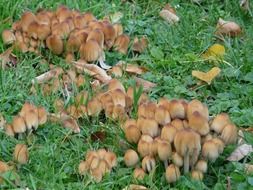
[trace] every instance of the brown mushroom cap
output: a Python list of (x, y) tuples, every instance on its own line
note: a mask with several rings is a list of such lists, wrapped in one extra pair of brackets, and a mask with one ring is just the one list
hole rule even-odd
[(237, 127), (233, 124), (227, 124), (222, 131), (221, 135), (221, 139), (226, 143), (224, 144), (231, 144), (236, 143), (238, 134)]
[(189, 164), (190, 162), (192, 166), (194, 165), (198, 158), (199, 153), (201, 149), (201, 144), (200, 135), (191, 129), (187, 129), (189, 128), (182, 130), (177, 132), (177, 133), (174, 140), (174, 145), (177, 152), (183, 157), (184, 157), (184, 173), (187, 173), (189, 170)]
[(208, 141), (207, 141), (203, 144), (202, 149), (202, 156), (207, 159), (211, 161), (215, 161), (218, 158), (219, 154), (219, 150), (218, 145), (211, 140), (210, 140)]
[(166, 174), (165, 174), (167, 182), (169, 183), (173, 183), (177, 181), (179, 178), (181, 174), (180, 175), (180, 171), (179, 169), (176, 165), (172, 164), (170, 164), (166, 169)]
[(183, 165), (183, 159), (177, 152), (173, 152), (175, 153), (172, 153), (172, 158), (171, 156), (172, 162), (172, 163), (176, 165), (178, 167), (182, 167)]
[(169, 112), (165, 107), (161, 106), (160, 106), (156, 108), (155, 115), (155, 120), (161, 125), (165, 125), (171, 122), (171, 120)]
[(115, 106), (116, 105), (122, 105), (120, 106), (125, 107), (126, 105), (126, 98), (125, 100), (126, 94), (120, 89), (116, 89), (110, 92), (111, 96), (112, 98), (113, 96), (112, 100)]
[(14, 34), (11, 30), (3, 30), (2, 35), (2, 37), (4, 44), (13, 44), (16, 40), (16, 38)]
[(144, 157), (150, 154), (151, 150), (151, 146), (153, 142), (153, 138), (151, 136), (147, 135), (142, 135), (138, 143), (137, 149), (139, 154), (140, 154), (141, 157)]
[(26, 164), (28, 162), (29, 156), (28, 149), (26, 145), (22, 144), (18, 144), (15, 146), (14, 155), (13, 153), (14, 160), (21, 164)]
[(102, 49), (97, 42), (98, 41), (92, 40), (87, 41), (86, 43), (82, 44), (79, 51), (80, 51), (80, 57), (85, 60), (89, 62), (92, 62), (98, 60), (102, 55)]
[(151, 156), (147, 155), (149, 156), (145, 156), (142, 161), (142, 167), (144, 171), (149, 172), (150, 172), (155, 169), (156, 164), (155, 159)]
[(132, 125), (128, 126), (125, 130), (125, 135), (128, 142), (133, 143), (137, 143), (141, 137), (141, 132), (137, 126), (135, 125)]
[(136, 153), (137, 152), (131, 149), (130, 149), (126, 151), (124, 157), (124, 159), (126, 166), (130, 167), (134, 166), (138, 163), (139, 159), (138, 154)]
[(24, 133), (26, 130), (26, 125), (24, 120), (23, 117), (19, 116), (15, 116), (12, 123), (13, 129), (14, 132), (17, 133)]
[(171, 143), (173, 142), (176, 134), (178, 130), (173, 126), (169, 124), (167, 125), (166, 125), (162, 128), (161, 133), (161, 139), (165, 140)]
[(170, 159), (172, 154), (172, 150), (171, 145), (170, 143), (164, 140), (160, 140), (159, 142), (158, 140), (158, 145), (157, 149), (158, 155), (161, 161), (166, 161)]
[(91, 116), (95, 116), (99, 115), (102, 110), (102, 105), (100, 101), (96, 98), (91, 99), (88, 103), (87, 106), (88, 115)]
[(145, 171), (141, 168), (135, 168), (134, 172), (133, 173), (134, 178), (137, 179), (141, 180), (144, 179), (145, 175), (146, 175)]
[(96, 41), (99, 45), (102, 49), (103, 48), (104, 42), (104, 35), (103, 31), (99, 29), (94, 29), (96, 30), (93, 30), (88, 34), (87, 41), (92, 40)]
[(128, 47), (130, 42), (130, 38), (129, 36), (125, 34), (120, 34), (122, 35), (119, 35), (116, 39), (114, 44), (115, 50), (123, 54), (126, 54), (128, 50)]
[(224, 142), (219, 138), (212, 138), (211, 141), (215, 143), (218, 147), (218, 150), (219, 154), (222, 154), (225, 146)]
[(219, 114), (215, 117), (211, 123), (210, 127), (211, 129), (212, 130), (219, 134), (223, 131), (224, 127), (228, 124), (231, 123), (230, 119), (228, 115), (229, 114), (223, 113), (221, 113)]
[(33, 129), (31, 128), (37, 129), (38, 125), (39, 125), (38, 118), (38, 113), (36, 109), (36, 111), (34, 110), (30, 110), (30, 111), (26, 113), (24, 118), (26, 125), (26, 126), (28, 130)]
[(57, 35), (51, 35), (47, 38), (46, 42), (47, 46), (54, 54), (59, 55), (63, 52), (64, 46), (62, 39)]
[(187, 110), (187, 118), (189, 119), (190, 116), (196, 111), (198, 111), (207, 121), (209, 118), (209, 113), (207, 107), (198, 100), (195, 99), (193, 100), (188, 103)]
[(78, 171), (80, 175), (84, 175), (89, 171), (89, 167), (86, 161), (81, 161), (78, 167)]
[(202, 173), (206, 173), (208, 168), (207, 163), (205, 160), (198, 160), (195, 166), (195, 169), (202, 172)]
[(189, 117), (189, 126), (201, 135), (207, 135), (209, 132), (210, 131), (208, 121), (197, 111), (193, 112)]
[(108, 83), (108, 91), (112, 91), (118, 89), (123, 90), (121, 91), (125, 93), (125, 89), (122, 83), (117, 79), (111, 79)]
[(143, 119), (141, 123), (140, 122), (140, 126), (139, 123), (140, 120), (138, 120), (138, 124), (140, 128), (142, 133), (142, 134), (146, 135), (150, 135), (152, 137), (156, 137), (158, 135), (159, 129), (158, 122), (157, 124), (156, 120), (152, 119)]
[(193, 170), (191, 173), (191, 178), (195, 180), (199, 180), (202, 181), (204, 176), (202, 172), (197, 170)]
[(173, 122), (169, 123), (177, 129), (177, 130), (181, 130), (184, 129), (184, 124), (182, 120), (178, 119), (175, 119), (171, 121)]
[(172, 120), (173, 119), (177, 119), (175, 118), (181, 119), (185, 119), (186, 115), (185, 112), (185, 108), (183, 104), (178, 100), (171, 100), (169, 104), (169, 112)]

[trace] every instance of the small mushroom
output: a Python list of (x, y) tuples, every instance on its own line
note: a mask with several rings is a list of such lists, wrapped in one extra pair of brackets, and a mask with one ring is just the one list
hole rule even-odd
[(177, 152), (173, 152), (171, 158), (172, 159), (172, 163), (178, 167), (182, 167), (183, 165), (183, 159)]
[(116, 38), (121, 35), (123, 34), (123, 27), (120, 23), (117, 23), (113, 24), (113, 26), (116, 34)]
[(139, 154), (140, 154), (141, 157), (144, 157), (150, 154), (151, 152), (151, 146), (153, 142), (153, 138), (151, 136), (147, 135), (142, 135), (138, 143), (137, 149)]
[(15, 146), (14, 155), (13, 153), (14, 160), (18, 162), (20, 164), (26, 164), (28, 162), (29, 156), (28, 149), (26, 145), (24, 144), (18, 144)]
[(198, 160), (195, 166), (195, 169), (202, 172), (202, 173), (206, 173), (208, 168), (207, 163), (205, 160)]
[(59, 55), (63, 52), (64, 46), (62, 39), (57, 35), (50, 35), (46, 40), (47, 47), (51, 50), (54, 54)]
[(185, 119), (186, 115), (185, 112), (185, 108), (183, 104), (181, 104), (183, 103), (177, 100), (171, 100), (169, 106), (169, 112), (172, 120), (173, 119), (177, 119), (175, 118), (181, 119)]
[(180, 171), (179, 169), (176, 165), (172, 164), (170, 164), (166, 169), (166, 174), (165, 172), (166, 179), (168, 183), (173, 183), (177, 181), (180, 177), (181, 173), (180, 175)]
[(126, 95), (125, 95), (124, 91), (123, 91), (120, 89), (116, 89), (112, 91), (111, 92), (111, 97), (113, 97), (112, 100), (115, 106), (116, 105), (120, 105), (124, 107), (126, 106), (126, 100), (125, 102), (126, 98), (125, 100)]
[(128, 150), (127, 150), (124, 156), (124, 159), (126, 166), (130, 167), (134, 166), (138, 163), (139, 159), (138, 155), (134, 150), (130, 149)]
[(197, 111), (196, 111), (192, 113), (189, 118), (189, 126), (201, 135), (203, 136), (208, 134), (210, 130), (209, 127), (208, 121)]
[(168, 160), (171, 158), (172, 152), (171, 144), (168, 142), (164, 140), (160, 140), (159, 142), (158, 140), (158, 145), (157, 149), (158, 155), (160, 159), (160, 160), (164, 162), (166, 168), (168, 165)]
[(221, 139), (225, 142), (226, 145), (231, 144), (232, 144), (236, 143), (238, 134), (237, 127), (233, 124), (227, 124), (222, 131), (221, 135)]
[(119, 52), (123, 54), (127, 54), (128, 48), (130, 41), (130, 40), (129, 36), (125, 34), (122, 34), (118, 36), (115, 41), (114, 45), (114, 49)]
[(230, 119), (228, 115), (229, 114), (223, 113), (218, 114), (216, 117), (215, 117), (211, 123), (210, 128), (212, 130), (219, 134), (223, 131), (224, 127), (228, 124), (231, 123)]
[(81, 162), (78, 167), (78, 171), (80, 175), (85, 175), (89, 170), (89, 166), (86, 161), (81, 161)]
[(171, 120), (169, 112), (165, 107), (161, 106), (160, 106), (156, 108), (155, 116), (155, 120), (161, 125), (165, 125), (171, 122)]
[(103, 50), (104, 42), (104, 35), (103, 31), (99, 29), (94, 29), (96, 30), (93, 30), (88, 34), (87, 41), (92, 40), (96, 41)]
[(115, 153), (110, 151), (109, 150), (106, 154), (104, 159), (106, 160), (109, 165), (110, 168), (116, 167), (117, 163), (117, 157)]
[(212, 138), (211, 141), (215, 143), (218, 147), (218, 150), (219, 154), (222, 154), (225, 146), (224, 142), (219, 138)]
[(152, 137), (156, 137), (158, 135), (159, 129), (158, 122), (157, 124), (156, 120), (152, 119), (143, 119), (140, 126), (139, 126), (141, 130), (142, 134), (146, 135), (150, 135)]
[(98, 41), (92, 40), (90, 40), (85, 43), (81, 45), (79, 52), (80, 52), (80, 57), (88, 62), (90, 62), (97, 61), (100, 57), (101, 59), (102, 53), (102, 49), (97, 42)]
[(188, 173), (189, 171), (189, 165), (193, 166), (197, 160), (198, 158), (199, 153), (201, 149), (201, 146), (200, 135), (192, 130), (188, 128), (177, 132), (177, 133), (174, 140), (174, 145), (176, 150), (184, 159), (184, 173)]
[(175, 129), (179, 130), (177, 131), (184, 129), (184, 124), (182, 120), (180, 119), (175, 119), (171, 121), (173, 122), (169, 123), (176, 128)]
[(15, 116), (12, 123), (13, 129), (14, 132), (20, 134), (20, 133), (24, 133), (26, 130), (26, 125), (24, 120), (23, 117), (19, 116)]
[(141, 132), (137, 126), (135, 125), (131, 125), (125, 129), (125, 135), (128, 142), (133, 143), (137, 143), (139, 140), (141, 136)]
[(102, 110), (102, 105), (100, 101), (96, 98), (93, 98), (88, 102), (87, 107), (88, 115), (91, 116), (98, 116)]
[(193, 170), (191, 173), (191, 177), (192, 179), (202, 181), (204, 176), (203, 177), (203, 173), (201, 171), (197, 170)]
[(169, 125), (166, 125), (162, 128), (161, 133), (161, 139), (168, 141), (170, 143), (172, 143), (174, 140), (176, 134), (178, 130), (173, 126), (171, 124), (167, 124)]
[(8, 44), (6, 45), (13, 44), (16, 40), (16, 38), (14, 34), (11, 30), (4, 30), (2, 33), (2, 37), (4, 44)]
[(36, 111), (34, 110), (30, 110), (30, 111), (26, 113), (24, 119), (28, 130), (29, 132), (32, 128), (36, 130), (37, 129), (39, 124), (38, 121), (38, 113), (36, 109)]
[(135, 168), (135, 169), (133, 173), (134, 178), (139, 180), (143, 180), (146, 174), (144, 170), (141, 168)]
[(214, 162), (218, 157), (219, 155), (219, 150), (218, 145), (211, 140), (207, 141), (203, 144), (202, 149), (202, 156), (207, 159)]
[(155, 159), (151, 156), (147, 155), (149, 156), (145, 156), (142, 161), (142, 167), (145, 172), (150, 172), (154, 170), (156, 165)]

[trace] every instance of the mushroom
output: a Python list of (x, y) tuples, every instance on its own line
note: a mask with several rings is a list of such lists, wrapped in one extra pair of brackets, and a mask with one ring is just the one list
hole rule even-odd
[(152, 119), (156, 118), (155, 117), (155, 114), (157, 106), (156, 103), (152, 102), (147, 102), (145, 105), (145, 118)]
[(26, 130), (26, 125), (24, 120), (23, 117), (19, 116), (15, 116), (12, 123), (13, 129), (14, 132), (20, 134), (20, 133), (24, 133)]
[(174, 138), (178, 130), (173, 126), (171, 124), (167, 124), (169, 125), (166, 125), (162, 128), (161, 133), (161, 139), (168, 141), (170, 143), (172, 143), (174, 140)]
[(136, 120), (134, 119), (127, 119), (123, 125), (120, 127), (124, 130), (127, 128), (129, 127), (127, 126), (134, 125), (136, 126)]
[(81, 161), (78, 167), (78, 171), (80, 175), (85, 175), (89, 170), (89, 166), (86, 161)]
[(198, 100), (195, 99), (193, 100), (188, 103), (187, 110), (187, 118), (189, 119), (192, 114), (196, 111), (199, 112), (207, 121), (209, 118), (209, 114), (207, 106), (204, 105)]
[(117, 23), (113, 24), (113, 26), (116, 34), (116, 38), (121, 35), (123, 34), (123, 27), (120, 23)]
[(91, 116), (98, 116), (102, 110), (102, 105), (100, 101), (95, 97), (96, 98), (93, 98), (88, 102), (87, 107), (88, 115)]
[(183, 165), (183, 159), (177, 152), (173, 152), (171, 158), (172, 159), (172, 163), (178, 167), (182, 167)]
[(166, 168), (168, 165), (168, 160), (171, 158), (172, 152), (171, 144), (168, 142), (164, 140), (160, 140), (159, 142), (158, 140), (158, 145), (157, 149), (158, 155), (160, 160), (164, 162)]
[(169, 113), (165, 107), (161, 106), (160, 106), (156, 108), (155, 115), (155, 120), (161, 125), (165, 125), (171, 122), (170, 114)]
[(201, 149), (201, 146), (200, 135), (191, 129), (188, 128), (183, 130), (177, 132), (177, 133), (174, 140), (174, 145), (176, 150), (184, 159), (184, 173), (188, 173), (189, 171), (189, 166), (190, 162), (192, 167), (193, 166), (197, 160), (198, 158), (199, 153)]
[(104, 34), (105, 42), (105, 46), (107, 49), (111, 49), (111, 48), (114, 44), (116, 38), (116, 34), (117, 35), (115, 30), (112, 24), (104, 22), (103, 24), (103, 28), (102, 29)]
[(203, 173), (206, 173), (208, 168), (207, 162), (204, 160), (198, 160), (195, 166), (195, 169)]
[(137, 126), (135, 125), (132, 125), (128, 126), (125, 130), (125, 135), (128, 142), (133, 143), (137, 143), (141, 137), (141, 132)]
[(145, 156), (142, 161), (142, 167), (145, 172), (150, 172), (154, 170), (156, 165), (155, 159), (151, 156), (147, 155), (149, 156)]
[(158, 106), (163, 106), (168, 112), (169, 110), (170, 102), (167, 98), (163, 97), (165, 98), (160, 98), (158, 104)]
[(100, 58), (101, 58), (103, 51), (102, 53), (102, 49), (97, 42), (98, 41), (92, 40), (90, 40), (85, 43), (81, 45), (79, 52), (80, 52), (80, 57), (88, 62), (91, 62), (96, 61)]
[(27, 32), (28, 30), (29, 25), (33, 22), (37, 20), (36, 16), (31, 12), (28, 11), (24, 13), (23, 14), (21, 17), (21, 22), (20, 26), (21, 26), (23, 32)]
[(104, 34), (102, 30), (98, 29), (95, 29), (93, 30), (88, 34), (87, 41), (92, 40), (96, 41), (103, 50), (104, 42)]
[(138, 143), (137, 149), (141, 157), (144, 157), (150, 154), (151, 150), (151, 146), (153, 142), (153, 138), (151, 136), (147, 135), (142, 135)]
[(6, 45), (13, 44), (16, 40), (16, 38), (14, 34), (11, 30), (3, 30), (2, 35), (2, 37), (4, 44), (8, 44)]
[[(7, 163), (6, 163), (2, 161), (0, 161), (0, 175), (12, 169), (11, 168)], [(0, 186), (3, 182), (3, 179), (4, 178), (0, 177)]]
[(208, 121), (197, 111), (193, 112), (189, 117), (189, 126), (201, 135), (203, 136), (208, 134), (210, 130), (209, 127)]
[(13, 126), (10, 124), (6, 124), (4, 128), (5, 128), (5, 134), (9, 136), (14, 137), (15, 135), (15, 131), (14, 133)]
[(146, 174), (144, 170), (141, 168), (135, 168), (135, 169), (133, 173), (134, 178), (139, 180), (143, 180)]
[(166, 174), (165, 172), (166, 179), (168, 183), (173, 183), (177, 181), (180, 177), (181, 173), (180, 175), (180, 171), (179, 169), (176, 165), (172, 164), (170, 164), (166, 169)]
[(203, 173), (201, 171), (197, 170), (193, 170), (191, 173), (191, 177), (192, 179), (202, 181), (204, 176), (203, 177)]
[(203, 144), (202, 149), (202, 156), (207, 159), (214, 162), (218, 157), (219, 155), (219, 149), (217, 144), (211, 140), (207, 141)]
[(138, 154), (136, 153), (137, 152), (131, 149), (129, 149), (125, 152), (124, 159), (126, 166), (130, 167), (134, 166), (138, 163), (139, 159)]
[(116, 105), (113, 107), (112, 116), (113, 119), (123, 121), (129, 117), (127, 116), (125, 108), (121, 105), (117, 104), (119, 105)]
[(173, 122), (169, 123), (176, 128), (175, 129), (179, 130), (177, 131), (184, 129), (184, 124), (182, 120), (178, 119), (175, 119), (171, 121)]
[(114, 45), (114, 49), (119, 52), (123, 54), (127, 54), (128, 48), (130, 41), (130, 40), (129, 36), (125, 34), (122, 34), (118, 36), (115, 41)]
[(169, 111), (171, 118), (172, 119), (176, 119), (176, 118), (180, 119), (184, 119), (186, 114), (185, 113), (185, 108), (183, 104), (181, 104), (183, 103), (177, 100), (171, 100), (169, 104)]
[(115, 106), (116, 105), (121, 105), (123, 107), (127, 106), (126, 105), (125, 96), (126, 98), (124, 91), (123, 91), (120, 89), (116, 89), (112, 91), (111, 92), (111, 97), (113, 97), (112, 100)]
[(228, 124), (231, 123), (230, 119), (228, 115), (229, 114), (223, 113), (218, 114), (216, 117), (215, 117), (211, 123), (210, 128), (212, 130), (219, 134), (223, 131), (224, 127)]
[(25, 119), (26, 127), (28, 130), (29, 132), (33, 127), (36, 130), (37, 129), (39, 124), (38, 119), (38, 115), (37, 108), (35, 112), (35, 110), (31, 110), (25, 114), (24, 121)]
[(159, 129), (158, 122), (157, 124), (156, 120), (152, 119), (143, 119), (139, 127), (141, 130), (142, 134), (146, 135), (150, 135), (152, 137), (156, 137), (158, 135)]
[(37, 108), (38, 114), (38, 119), (39, 125), (42, 125), (46, 123), (47, 121), (47, 112), (45, 108), (43, 107), (39, 107)]
[(28, 162), (29, 156), (28, 149), (26, 145), (24, 144), (17, 144), (15, 147), (14, 153), (13, 154), (14, 160), (18, 162), (20, 164), (26, 164)]
[(226, 145), (236, 143), (238, 134), (237, 127), (233, 124), (227, 124), (222, 131), (221, 135), (221, 139), (223, 140)]
[(219, 138), (212, 138), (211, 141), (215, 143), (218, 147), (218, 150), (219, 154), (222, 154), (225, 146), (224, 142)]
[(54, 54), (59, 55), (63, 52), (64, 46), (62, 39), (57, 35), (50, 35), (46, 40), (46, 44), (47, 46)]
[(108, 83), (108, 91), (112, 91), (118, 89), (119, 89), (123, 92), (125, 93), (125, 89), (123, 85), (119, 80), (115, 79), (111, 79)]

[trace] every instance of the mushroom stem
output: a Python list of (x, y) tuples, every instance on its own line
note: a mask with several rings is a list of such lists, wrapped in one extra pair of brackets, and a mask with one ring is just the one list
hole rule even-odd
[(188, 173), (189, 171), (189, 150), (187, 150), (186, 155), (184, 157), (184, 174)]
[(106, 70), (111, 69), (109, 68), (113, 68), (111, 66), (107, 65), (104, 61), (103, 57), (102, 56), (98, 59), (99, 63), (99, 64), (101, 67), (102, 68)]
[(164, 163), (166, 169), (168, 166), (168, 160), (165, 160)]

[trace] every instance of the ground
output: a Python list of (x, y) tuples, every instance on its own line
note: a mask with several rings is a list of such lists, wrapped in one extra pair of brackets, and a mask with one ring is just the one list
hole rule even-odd
[[(123, 13), (122, 23), (126, 31), (131, 37), (144, 35), (148, 37), (149, 45), (146, 51), (138, 56), (134, 56), (130, 50), (127, 56), (122, 56), (117, 53), (107, 53), (107, 63), (114, 64), (121, 59), (131, 63), (137, 63), (148, 68), (148, 72), (141, 77), (158, 84), (149, 94), (152, 99), (157, 99), (164, 96), (170, 98), (184, 98), (188, 100), (196, 98), (208, 104), (211, 116), (221, 112), (227, 112), (238, 127), (246, 128), (253, 125), (253, 73), (252, 69), (253, 59), (253, 33), (252, 14), (243, 12), (239, 6), (238, 0), (226, 0), (222, 1), (216, 0), (204, 1), (201, 5), (195, 4), (188, 0), (170, 0), (171, 5), (175, 7), (180, 20), (178, 24), (171, 26), (159, 17), (159, 11), (166, 2), (157, 0), (137, 1), (109, 1), (103, 0), (97, 1), (61, 0), (0, 0), (0, 32), (11, 26), (11, 20), (19, 19), (21, 14), (27, 10), (35, 11), (39, 8), (50, 8), (54, 9), (60, 4), (83, 11), (91, 11), (99, 18), (118, 11)], [(166, 183), (162, 163), (157, 169), (155, 173), (149, 176), (142, 182), (136, 182), (132, 176), (132, 169), (126, 168), (123, 162), (123, 151), (119, 142), (124, 140), (124, 135), (117, 123), (111, 121), (95, 118), (80, 121), (81, 133), (76, 135), (70, 134), (68, 130), (62, 128), (57, 124), (48, 123), (39, 129), (33, 139), (23, 141), (8, 137), (0, 130), (0, 160), (8, 161), (12, 159), (12, 154), (15, 144), (25, 142), (29, 144), (30, 159), (29, 164), (20, 167), (18, 171), (21, 181), (21, 188), (28, 187), (33, 190), (38, 189), (123, 189), (127, 184), (136, 183), (142, 184), (152, 189), (214, 189), (218, 190), (225, 189), (230, 177), (232, 189), (253, 189), (252, 182), (252, 177), (244, 173), (240, 163), (233, 163), (226, 161), (226, 158), (234, 148), (234, 146), (228, 147), (220, 158), (214, 163), (210, 163), (208, 172), (202, 182), (191, 181), (188, 176), (182, 178), (176, 184), (170, 185)], [(30, 93), (31, 79), (47, 70), (48, 66), (40, 63), (43, 58), (32, 54), (26, 54), (16, 53), (18, 60), (17, 68), (11, 68), (4, 71), (0, 69), (0, 110), (8, 121), (20, 110), (23, 103), (27, 100), (46, 107), (49, 111), (53, 109), (52, 104), (58, 94), (44, 97), (40, 92), (35, 96)], [(98, 184), (87, 177), (78, 176), (77, 168), (79, 163), (83, 158), (87, 149), (104, 148), (115, 151), (118, 156), (119, 165)], [(244, 33), (239, 37), (235, 38), (225, 38), (224, 42), (218, 40), (214, 35), (216, 23), (219, 18), (236, 21), (242, 28)], [(199, 55), (214, 43), (220, 43), (225, 46), (226, 52), (224, 59), (230, 64), (220, 63), (212, 63), (200, 61)], [(217, 65), (223, 72), (210, 85), (206, 84), (197, 85), (198, 81), (191, 76), (191, 71), (195, 69), (206, 71)], [(104, 142), (93, 142), (90, 137), (91, 133), (101, 129), (105, 131), (107, 137)], [(44, 54), (52, 64), (66, 66), (64, 59), (50, 54), (47, 50)], [(14, 189), (16, 184), (10, 183), (3, 189)], [(0, 40), (0, 53), (7, 49)], [(242, 162), (252, 162), (252, 154)], [(248, 134), (246, 140), (252, 144), (253, 138)], [(131, 79), (124, 80), (125, 85), (131, 84)]]

